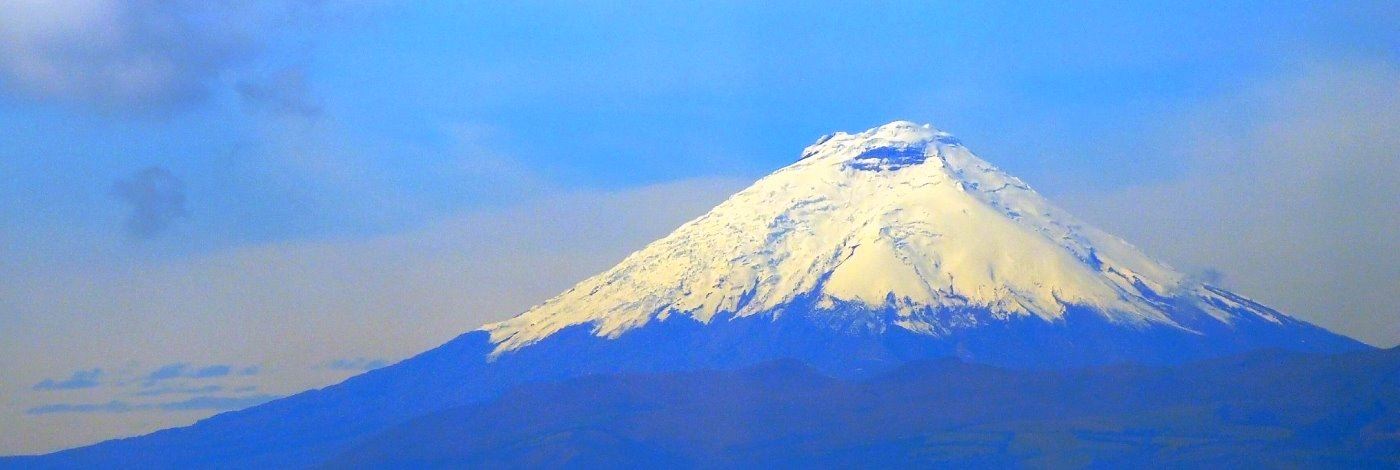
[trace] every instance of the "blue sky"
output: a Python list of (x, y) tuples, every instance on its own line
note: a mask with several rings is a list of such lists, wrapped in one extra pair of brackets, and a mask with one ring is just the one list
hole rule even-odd
[[(1387, 347), (1400, 342), (1400, 320), (1390, 302), (1396, 287), (1400, 129), (1400, 9), (1392, 2), (1191, 2), (723, 3), (511, 2), (492, 5), (334, 1), (231, 3), (88, 0), (52, 5), (10, 0), (0, 2), (0, 224), (0, 357), (1, 428), (32, 430), (23, 437), (0, 437), (0, 453), (44, 450), (185, 422), (214, 411), (139, 401), (140, 377), (166, 366), (229, 367), (227, 377), (176, 377), (195, 403), (242, 403), (339, 380), (360, 365), (400, 359), (488, 321), (510, 316), (610, 263), (764, 174), (787, 164), (820, 135), (903, 119), (932, 123), (1083, 217), (1176, 264), (1309, 320)], [(44, 382), (84, 384), (72, 390), (35, 389)], [(71, 413), (24, 413), (42, 406)]]

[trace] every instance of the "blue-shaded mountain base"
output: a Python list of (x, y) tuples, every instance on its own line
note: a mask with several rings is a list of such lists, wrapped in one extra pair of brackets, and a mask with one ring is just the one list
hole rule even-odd
[(546, 466), (581, 468), (913, 468), (1102, 467), (1395, 468), (1400, 465), (1400, 353), (1400, 349), (1319, 356), (1272, 350), (1172, 367), (1114, 366), (1067, 371), (1013, 370), (949, 360), (911, 363), (863, 382), (835, 379), (794, 361), (773, 362), (742, 370), (606, 375), (518, 388), (487, 404), (462, 407), (419, 418), (381, 433), (326, 463), (330, 468), (520, 468)]
[(112, 441), (38, 457), (0, 460), (0, 467), (46, 468), (259, 467), (301, 467), (319, 464), (414, 418), (493, 399), (508, 390), (525, 384), (553, 382), (593, 374), (741, 368), (779, 359), (794, 359), (827, 376), (849, 379), (873, 378), (911, 362), (952, 357), (969, 362), (1019, 369), (1063, 369), (1115, 363), (1173, 364), (1267, 348), (1325, 353), (1370, 349), (1359, 343), (1292, 319), (1279, 324), (1258, 320), (1241, 320), (1230, 329), (1191, 332), (1163, 327), (1132, 329), (1106, 321), (1095, 313), (1072, 311), (1062, 321), (1048, 322), (1034, 318), (1001, 320), (938, 338), (895, 328), (876, 330), (858, 327), (867, 321), (833, 325), (833, 319), (893, 315), (887, 312), (809, 315), (790, 313), (719, 320), (704, 325), (684, 316), (675, 316), (612, 339), (594, 337), (586, 326), (570, 328), (530, 346), (489, 359), (493, 346), (484, 332), (472, 332), (403, 362), (355, 377), (335, 386), (306, 392), (245, 410), (220, 414), (188, 427), (160, 431), (149, 435)]

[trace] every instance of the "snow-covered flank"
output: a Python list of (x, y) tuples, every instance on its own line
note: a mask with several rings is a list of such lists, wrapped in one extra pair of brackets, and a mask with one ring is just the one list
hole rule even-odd
[[(942, 324), (930, 313), (945, 309), (975, 309), (992, 313), (992, 319), (1031, 314), (1049, 320), (1061, 318), (1069, 306), (1083, 307), (1130, 327), (1153, 323), (1179, 327), (1166, 300), (1190, 302), (1219, 321), (1228, 323), (1245, 301), (1198, 284), (1119, 239), (1084, 224), (1050, 204), (1020, 180), (979, 159), (948, 134), (909, 122), (898, 121), (857, 134), (836, 133), (805, 149), (800, 160), (756, 182), (707, 213), (623, 260), (620, 264), (511, 319), (483, 327), (497, 346), (495, 354), (526, 346), (572, 325), (589, 324), (597, 336), (614, 338), (634, 328), (675, 315), (687, 315), (704, 322), (776, 311), (800, 298), (814, 300), (817, 312), (854, 304), (897, 313), (892, 326), (935, 335), (957, 328), (976, 327), (977, 318), (956, 325)], [(1271, 312), (1250, 307), (1243, 310), (1276, 322)]]

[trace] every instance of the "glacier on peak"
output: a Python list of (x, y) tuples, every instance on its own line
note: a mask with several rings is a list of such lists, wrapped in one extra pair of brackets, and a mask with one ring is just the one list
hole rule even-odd
[[(511, 319), (484, 326), (499, 354), (530, 345), (570, 326), (588, 325), (595, 336), (615, 338), (635, 328), (676, 315), (687, 315), (702, 323), (761, 314), (781, 316), (787, 306), (801, 305), (818, 313), (864, 306), (868, 312), (893, 311), (893, 319), (873, 314), (864, 319), (867, 328), (900, 328), (920, 334), (939, 335), (985, 322), (1030, 316), (1053, 322), (1063, 317), (1069, 308), (1083, 308), (1130, 328), (1157, 325), (1190, 331), (1203, 312), (1212, 321), (1229, 325), (1240, 314), (1278, 323), (1275, 312), (1238, 296), (1201, 284), (1151, 258), (1120, 239), (1085, 224), (1050, 204), (1029, 186), (974, 155), (955, 138), (928, 125), (899, 120), (864, 132), (828, 134), (803, 151), (799, 160), (763, 178), (706, 213), (623, 259), (620, 263)], [(950, 320), (946, 312), (970, 310), (990, 313)], [(1183, 304), (1190, 307), (1191, 318), (1177, 318)]]

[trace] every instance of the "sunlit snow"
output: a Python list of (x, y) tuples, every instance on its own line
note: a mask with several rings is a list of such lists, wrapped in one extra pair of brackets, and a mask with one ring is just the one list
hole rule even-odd
[(1070, 306), (1084, 307), (1118, 323), (1177, 325), (1166, 302), (1189, 302), (1221, 322), (1231, 322), (1230, 307), (1276, 322), (1271, 311), (1253, 307), (1192, 280), (1145, 255), (1126, 242), (1084, 224), (1050, 204), (1027, 185), (977, 157), (949, 135), (924, 125), (898, 121), (860, 133), (824, 136), (796, 162), (756, 182), (707, 213), (630, 256), (616, 266), (511, 319), (483, 327), (497, 345), (496, 354), (526, 346), (572, 325), (589, 324), (597, 336), (612, 337), (672, 315), (689, 315), (702, 323), (763, 313), (781, 314), (782, 307), (803, 296), (815, 296), (818, 311), (852, 303), (899, 312), (891, 326), (929, 335), (977, 325), (941, 323), (932, 313), (941, 309), (975, 307), (992, 312), (999, 318), (1029, 314), (1054, 321)]

